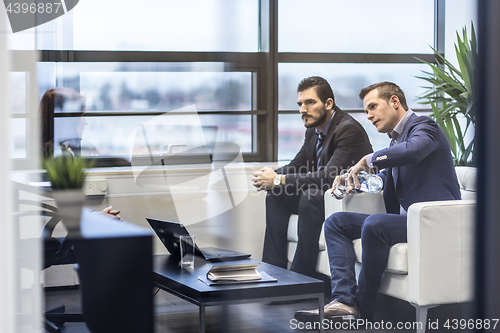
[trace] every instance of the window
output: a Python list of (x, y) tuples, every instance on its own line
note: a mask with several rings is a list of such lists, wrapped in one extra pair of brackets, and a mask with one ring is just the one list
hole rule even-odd
[(295, 52), (368, 53), (429, 53), (429, 45), (433, 45), (434, 39), (434, 0), (408, 1), (380, 0), (311, 0), (306, 2), (299, 0), (281, 0), (279, 4), (279, 52)]
[[(430, 62), (434, 62), (430, 46), (435, 45), (435, 36), (440, 36), (444, 33), (435, 22), (443, 19), (444, 13), (437, 10), (439, 1), (429, 0), (414, 2), (399, 2), (391, 0), (372, 1), (368, 0), (343, 1), (339, 0), (313, 0), (306, 3), (296, 0), (280, 0), (278, 10), (278, 48), (279, 52), (278, 75), (278, 160), (286, 161), (293, 158), (303, 143), (305, 130), (298, 112), (296, 89), (299, 82), (305, 77), (317, 75), (326, 78), (333, 89), (337, 105), (343, 110), (349, 113), (363, 125), (375, 150), (387, 147), (387, 138), (379, 134), (366, 118), (361, 101), (358, 96), (360, 89), (376, 82), (391, 81), (399, 85), (405, 93), (409, 107), (420, 112), (428, 113), (428, 106), (423, 107), (416, 102), (416, 97), (425, 91), (416, 76), (422, 75), (421, 71), (428, 67), (416, 58)], [(386, 19), (390, 10), (391, 20)]]
[(144, 51), (173, 51), (240, 52), (258, 52), (258, 0), (235, 1), (231, 0), (144, 0), (139, 3), (127, 2), (120, 0), (87, 0), (78, 2), (76, 7), (58, 20), (42, 25), (39, 29), (48, 32), (57, 31), (56, 39), (50, 35), (42, 36), (39, 41), (43, 49), (60, 50)]
[[(87, 0), (79, 3), (74, 12), (74, 50), (133, 50), (156, 51), (209, 51), (254, 52), (258, 51), (258, 2), (254, 0), (237, 1), (231, 0), (189, 0), (185, 1), (169, 0), (156, 1), (149, 0), (127, 5), (121, 0), (109, 0), (105, 1)], [(92, 16), (92, 24), (87, 20)], [(118, 15), (108, 15), (114, 12)]]
[[(224, 63), (101, 63), (79, 62), (75, 63), (44, 63), (39, 66), (39, 72), (46, 80), (40, 87), (40, 94), (61, 82), (64, 87), (73, 89), (85, 97), (86, 110), (83, 116), (62, 110), (55, 113), (54, 152), (58, 155), (64, 148), (64, 144), (73, 141), (78, 142), (72, 146), (80, 150), (83, 156), (102, 157), (113, 157), (130, 160), (129, 138), (139, 125), (155, 123), (155, 126), (146, 126), (148, 140), (139, 147), (134, 146), (133, 155), (172, 153), (172, 147), (182, 151), (191, 149), (217, 141), (228, 141), (238, 144), (243, 153), (253, 153), (252, 136), (252, 116), (248, 113), (253, 111), (253, 73), (248, 71), (225, 71)], [(196, 136), (189, 127), (195, 128), (195, 124), (199, 124), (203, 140)]]
[[(378, 81), (387, 80), (397, 83), (405, 90), (410, 108), (426, 113), (414, 100), (422, 91), (416, 78), (426, 66), (415, 58), (434, 61), (430, 45), (437, 45), (435, 39), (443, 35), (442, 25), (434, 23), (444, 20), (444, 14), (438, 10), (441, 0), (424, 0), (417, 2), (354, 0), (349, 2), (338, 0), (312, 0), (306, 4), (295, 0), (230, 0), (144, 1), (139, 5), (116, 0), (101, 2), (89, 0), (80, 3), (66, 15), (40, 26), (36, 44), (42, 55), (38, 68), (38, 83), (40, 96), (51, 87), (69, 87), (86, 97), (83, 132), (78, 139), (82, 155), (99, 158), (106, 165), (128, 165), (132, 156), (159, 155), (185, 151), (193, 152), (196, 145), (224, 140), (238, 144), (246, 161), (290, 160), (299, 149), (304, 137), (304, 127), (297, 113), (296, 88), (299, 81), (307, 76), (318, 75), (325, 77), (331, 84), (340, 108), (351, 113), (366, 127), (375, 148), (382, 145), (380, 135), (372, 135), (373, 129), (365, 122), (358, 94), (361, 88)], [(55, 138), (62, 142), (71, 136), (68, 132), (69, 123), (78, 123), (80, 114), (56, 113)], [(199, 142), (188, 125), (194, 116), (204, 139)], [(148, 142), (129, 142), (138, 129), (146, 131)], [(385, 20), (389, 8), (394, 21)], [(65, 148), (56, 143), (56, 151)]]
[(10, 121), (12, 130), (10, 134), (11, 136), (11, 156), (15, 159), (23, 159), (27, 157), (27, 142), (28, 124), (29, 122), (27, 118), (27, 99), (26, 95), (27, 89), (26, 82), (27, 84), (27, 73), (23, 72), (9, 72), (10, 96), (11, 96), (10, 103), (10, 110), (12, 114)]
[(375, 64), (327, 63), (287, 63), (283, 64), (279, 64), (279, 110), (297, 110), (296, 97), (296, 92), (297, 86), (301, 79), (308, 76), (316, 75), (324, 77), (330, 84), (334, 92), (336, 103), (342, 110), (363, 108), (362, 102), (359, 97), (359, 93), (361, 89), (373, 83), (383, 81), (389, 81), (394, 82), (402, 88), (406, 96), (409, 108), (418, 108), (422, 107), (416, 101), (416, 97), (425, 91), (416, 77), (421, 75), (421, 70), (427, 70), (428, 65), (422, 64), (399, 64), (395, 63)]

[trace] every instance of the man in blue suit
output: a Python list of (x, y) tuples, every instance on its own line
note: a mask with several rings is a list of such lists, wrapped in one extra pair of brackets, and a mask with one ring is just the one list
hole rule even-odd
[[(332, 215), (325, 221), (325, 235), (330, 263), (332, 295), (332, 301), (324, 307), (325, 318), (332, 320), (350, 320), (360, 318), (371, 319), (375, 308), (376, 294), (381, 282), (382, 275), (387, 265), (390, 249), (394, 244), (407, 242), (407, 223), (406, 213), (410, 205), (417, 202), (460, 199), (460, 191), (447, 138), (436, 122), (426, 116), (418, 116), (407, 106), (404, 93), (396, 84), (389, 82), (380, 82), (363, 89), (360, 94), (367, 117), (380, 133), (387, 133), (391, 140), (390, 147), (368, 154), (349, 170), (349, 193), (354, 187), (360, 188), (357, 172), (383, 170), (378, 174), (384, 181), (384, 198), (387, 214), (377, 214), (369, 215), (357, 213), (340, 212)], [(357, 287), (355, 276), (355, 256), (352, 240), (362, 238), (362, 266)], [(319, 310), (296, 311), (295, 318), (301, 321), (312, 321), (318, 318)], [(336, 177), (333, 187), (339, 181)]]

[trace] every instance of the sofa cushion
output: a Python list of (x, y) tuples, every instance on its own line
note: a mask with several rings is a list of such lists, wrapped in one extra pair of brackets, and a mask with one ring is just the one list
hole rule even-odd
[(298, 226), (298, 215), (294, 214), (293, 213), (290, 217), (287, 232), (287, 240), (290, 242), (298, 242), (298, 232), (297, 234)]
[[(385, 271), (392, 273), (405, 275), (408, 274), (408, 264), (407, 247), (407, 243), (398, 243), (391, 247), (388, 263), (387, 267)], [(356, 255), (356, 260), (361, 263), (362, 253), (361, 239), (355, 239), (353, 243)]]
[(463, 200), (476, 200), (476, 179), (477, 169), (469, 167), (459, 167), (461, 166), (455, 168), (460, 187), (461, 195)]
[[(393, 246), (390, 251), (390, 254), (386, 271), (397, 274), (408, 274), (407, 249), (407, 243), (401, 243)], [(289, 262), (292, 259), (296, 249), (296, 244), (298, 241), (297, 229), (298, 219), (298, 215), (293, 214), (290, 218), (287, 237), (289, 242), (288, 251)], [(357, 239), (353, 241), (357, 261), (361, 263), (361, 239)], [(320, 251), (326, 250), (326, 246), (323, 231), (319, 241), (319, 247)]]
[[(358, 211), (360, 207), (374, 213), (381, 212), (376, 209), (384, 209), (383, 200), (382, 195), (376, 196), (364, 193), (358, 193), (355, 203), (355, 207), (351, 208), (349, 199), (355, 199), (351, 197), (344, 200), (332, 200), (330, 193), (325, 193), (325, 211), (328, 216), (335, 211)], [(475, 200), (476, 196), (476, 176), (477, 172), (476, 168), (466, 167), (456, 167), (455, 169), (459, 183), (462, 197), (463, 200)], [(397, 274), (404, 275), (408, 275), (408, 264), (407, 243), (401, 243), (393, 246), (390, 251), (390, 254), (386, 271)], [(295, 242), (295, 246), (289, 246), (289, 260), (293, 257), (298, 239), (297, 230), (298, 216), (293, 214), (290, 218), (288, 232), (288, 242)], [(353, 241), (357, 261), (361, 263), (361, 240), (359, 239)], [(326, 250), (326, 247), (323, 230), (319, 241), (320, 251)], [(328, 263), (327, 255), (323, 257), (323, 266), (327, 267)], [(366, 204), (358, 199), (367, 199)], [(324, 274), (327, 274), (328, 269), (324, 269)]]

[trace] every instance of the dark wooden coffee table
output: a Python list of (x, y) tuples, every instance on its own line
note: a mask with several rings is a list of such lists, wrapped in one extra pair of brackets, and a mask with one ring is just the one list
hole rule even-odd
[[(205, 332), (205, 307), (228, 304), (277, 301), (299, 299), (318, 299), (318, 304), (320, 311), (320, 321), (323, 322), (324, 292), (323, 281), (315, 279), (262, 262), (257, 269), (277, 279), (278, 282), (250, 283), (210, 286), (199, 280), (198, 276), (205, 275), (212, 266), (225, 263), (212, 263), (199, 258), (195, 259), (195, 269), (183, 269), (179, 267), (179, 260), (169, 255), (156, 255), (154, 259), (153, 278), (155, 286), (199, 306), (199, 332)], [(232, 261), (231, 264), (254, 262), (259, 261), (248, 259), (240, 261)]]

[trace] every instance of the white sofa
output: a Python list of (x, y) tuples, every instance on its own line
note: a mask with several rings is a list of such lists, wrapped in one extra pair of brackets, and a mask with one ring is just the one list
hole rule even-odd
[[(422, 328), (416, 332), (424, 332), (428, 309), (440, 304), (457, 303), (471, 301), (473, 297), (473, 274), (475, 194), (476, 169), (469, 167), (456, 167), (463, 200), (416, 203), (408, 208), (408, 243), (395, 244), (391, 249), (387, 268), (384, 274), (379, 292), (410, 302), (416, 308), (417, 320), (422, 323)], [(329, 216), (335, 212), (386, 213), (382, 193), (376, 194), (356, 193), (349, 195), (342, 200), (333, 199), (328, 190), (325, 194), (325, 216)], [(288, 230), (288, 261), (292, 262), (297, 242), (297, 215), (292, 215)], [(330, 276), (328, 257), (323, 231), (319, 241), (320, 250), (317, 263), (317, 271)], [(361, 239), (353, 241), (357, 257), (357, 272), (359, 273), (361, 258)]]

